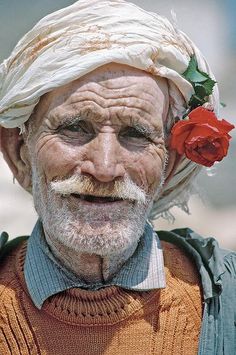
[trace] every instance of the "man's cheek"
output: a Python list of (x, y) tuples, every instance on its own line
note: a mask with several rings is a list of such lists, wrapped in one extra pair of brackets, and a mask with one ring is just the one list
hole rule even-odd
[(51, 147), (53, 148), (48, 150), (45, 148), (40, 151), (37, 157), (37, 162), (40, 168), (40, 170), (44, 171), (45, 175), (47, 176), (47, 180), (51, 181), (59, 177), (61, 178), (66, 177), (79, 167), (80, 163), (77, 156), (71, 152), (64, 149), (59, 149), (56, 147)]
[(134, 162), (133, 171), (134, 178), (136, 179), (136, 183), (140, 186), (145, 189), (145, 191), (149, 193), (153, 191), (157, 188), (158, 188), (162, 180), (164, 171), (164, 167), (165, 165), (162, 158), (159, 154), (154, 153), (152, 154), (148, 153), (144, 155), (146, 156), (141, 157)]
[(126, 171), (133, 182), (143, 189), (146, 193), (148, 193), (150, 188), (149, 189), (150, 182), (150, 178), (148, 175), (149, 173), (145, 164), (142, 160), (136, 160), (131, 164), (129, 165), (129, 169)]
[(149, 151), (149, 155), (147, 159), (146, 160), (146, 167), (149, 187), (152, 189), (158, 188), (163, 179), (166, 163), (166, 156), (167, 158), (166, 151), (163, 149), (153, 149)]

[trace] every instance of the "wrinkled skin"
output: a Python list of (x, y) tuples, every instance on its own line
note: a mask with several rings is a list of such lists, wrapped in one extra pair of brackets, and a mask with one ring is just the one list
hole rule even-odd
[[(151, 201), (163, 179), (166, 157), (166, 152), (163, 129), (169, 106), (167, 83), (163, 78), (155, 79), (149, 74), (137, 69), (117, 64), (108, 64), (73, 82), (44, 95), (29, 122), (29, 132), (25, 134), (26, 145), (22, 149), (22, 158), (25, 163), (24, 184), (30, 181), (31, 171), (33, 170), (33, 191), (36, 209), (43, 222), (47, 241), (55, 256), (68, 268), (88, 282), (98, 282), (109, 279), (133, 253), (144, 228), (146, 213), (151, 205)], [(131, 216), (136, 207), (129, 201), (121, 200), (110, 202), (96, 200), (91, 202), (54, 195), (52, 199), (49, 198), (51, 182), (64, 179), (77, 174), (89, 177), (97, 183), (109, 186), (118, 179), (122, 180), (127, 176), (148, 195), (148, 205), (143, 206), (139, 216), (136, 208), (136, 219)], [(74, 238), (73, 243), (68, 242), (71, 233), (92, 239), (95, 232), (109, 244), (109, 239), (116, 238), (112, 253), (103, 255), (98, 246), (95, 253), (87, 253), (79, 239)], [(65, 208), (61, 220), (66, 219), (67, 210), (73, 220), (68, 223), (60, 239), (54, 235), (59, 221), (53, 223), (60, 208)], [(128, 224), (134, 223), (131, 230), (135, 230), (135, 237), (131, 234), (127, 243), (120, 236), (120, 230), (125, 232)], [(86, 212), (82, 215), (76, 212), (81, 209)], [(55, 205), (55, 209), (50, 210), (51, 205)], [(62, 233), (58, 230), (57, 235)]]

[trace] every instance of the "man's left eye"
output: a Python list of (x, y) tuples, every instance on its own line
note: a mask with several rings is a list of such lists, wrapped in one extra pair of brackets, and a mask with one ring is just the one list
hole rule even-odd
[(120, 134), (121, 137), (128, 138), (144, 139), (148, 139), (148, 138), (145, 134), (133, 127), (130, 127), (128, 128), (122, 132)]

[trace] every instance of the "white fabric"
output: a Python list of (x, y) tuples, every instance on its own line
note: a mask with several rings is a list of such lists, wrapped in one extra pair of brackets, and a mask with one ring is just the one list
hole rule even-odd
[[(132, 4), (122, 0), (105, 1), (101, 0), (80, 0), (70, 6), (53, 13), (44, 18), (30, 31), (17, 44), (10, 57), (0, 65), (0, 125), (7, 128), (19, 127), (28, 120), (40, 98), (43, 94), (72, 81), (80, 77), (102, 65), (112, 62), (125, 64), (169, 79), (169, 91), (171, 102), (169, 115), (171, 126), (173, 117), (177, 116), (181, 117), (187, 108), (187, 104), (193, 92), (193, 86), (180, 75), (187, 69), (191, 54), (195, 54), (198, 61), (199, 68), (213, 76), (205, 60), (199, 51), (186, 35), (174, 27), (168, 20), (153, 13), (148, 12)], [(174, 195), (178, 194), (178, 184), (187, 174), (194, 175), (192, 172), (200, 169), (195, 163), (191, 163), (185, 158), (177, 170), (175, 175), (165, 190), (175, 190)], [(218, 95), (217, 86), (215, 86), (214, 94), (208, 100), (213, 104), (216, 114), (218, 111)], [(161, 211), (174, 202), (172, 196), (169, 192)], [(156, 213), (160, 212), (157, 207)]]

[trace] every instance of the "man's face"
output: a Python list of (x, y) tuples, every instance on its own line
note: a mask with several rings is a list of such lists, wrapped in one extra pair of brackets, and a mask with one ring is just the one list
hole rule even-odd
[(153, 197), (163, 181), (163, 177), (166, 155), (163, 133), (163, 121), (167, 113), (168, 103), (164, 97), (168, 97), (166, 81), (159, 79), (158, 81), (140, 70), (117, 64), (110, 64), (100, 68), (82, 78), (53, 91), (42, 98), (30, 123), (32, 130), (29, 140), (33, 175), (33, 193), (36, 209), (42, 221), (46, 235), (51, 240), (56, 239), (60, 243), (79, 251), (105, 255), (128, 249), (137, 243), (143, 231), (148, 212), (151, 206)]

